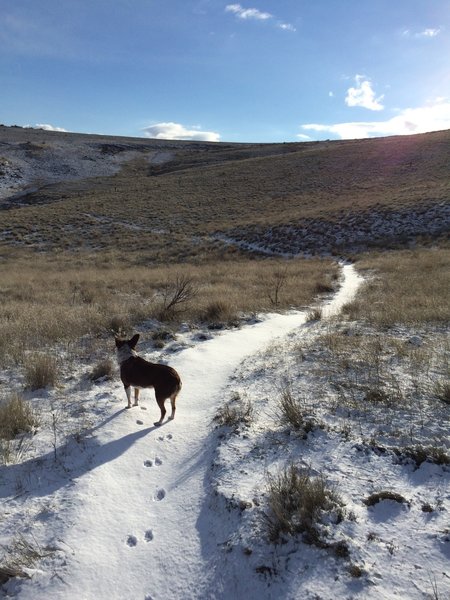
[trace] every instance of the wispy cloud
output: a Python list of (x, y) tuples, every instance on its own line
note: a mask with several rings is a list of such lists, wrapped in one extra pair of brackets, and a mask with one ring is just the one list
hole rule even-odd
[(283, 30), (295, 32), (296, 30), (296, 29), (292, 24), (286, 23), (278, 23), (278, 27)]
[(234, 13), (238, 18), (243, 19), (266, 20), (273, 18), (273, 15), (267, 12), (263, 12), (256, 8), (245, 8), (238, 4), (230, 4), (226, 6), (225, 11)]
[(429, 39), (437, 37), (441, 32), (441, 28), (425, 28), (424, 30), (418, 31), (412, 31), (408, 29), (403, 30), (402, 35), (407, 38), (425, 39)]
[(450, 129), (450, 100), (441, 98), (425, 106), (414, 108), (408, 108), (401, 110), (392, 118), (382, 121), (347, 122), (328, 125), (324, 124), (305, 124), (300, 127), (304, 130), (332, 134), (342, 139), (351, 139), (392, 135), (405, 135)]
[(145, 127), (143, 130), (146, 137), (157, 139), (178, 140), (184, 140), (207, 141), (217, 142), (220, 141), (220, 136), (217, 132), (209, 131), (202, 131), (197, 127), (188, 128), (181, 124), (170, 122), (162, 122)]
[(361, 75), (356, 75), (355, 80), (356, 84), (355, 87), (350, 87), (347, 91), (345, 102), (349, 107), (361, 107), (375, 111), (383, 110), (384, 106), (380, 103), (384, 96), (380, 96), (376, 98), (374, 90), (372, 88), (372, 84), (370, 80)]
[(230, 4), (225, 6), (225, 11), (232, 13), (239, 19), (243, 20), (274, 21), (275, 26), (285, 31), (295, 32), (296, 28), (292, 24), (277, 20), (271, 13), (262, 11), (257, 8), (245, 8), (240, 4)]

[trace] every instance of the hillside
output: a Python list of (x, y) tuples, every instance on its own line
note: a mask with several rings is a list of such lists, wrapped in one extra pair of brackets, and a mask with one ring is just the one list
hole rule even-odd
[(450, 220), (449, 196), (450, 131), (399, 137), (360, 140), (281, 144), (238, 144), (168, 141), (61, 133), (1, 126), (0, 131), (0, 206), (2, 213), (0, 243), (3, 248), (37, 248), (41, 250), (116, 251), (131, 247), (153, 261), (201, 260), (226, 254), (237, 249), (285, 254), (349, 253), (371, 246), (399, 246), (409, 243), (418, 236), (437, 236), (448, 231)]

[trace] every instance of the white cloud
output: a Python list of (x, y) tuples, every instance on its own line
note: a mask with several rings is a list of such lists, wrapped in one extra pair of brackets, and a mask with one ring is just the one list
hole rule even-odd
[(370, 80), (360, 75), (355, 76), (356, 87), (350, 87), (347, 91), (347, 95), (344, 102), (350, 107), (361, 107), (375, 111), (383, 110), (384, 106), (380, 102), (384, 96), (377, 97), (376, 99), (374, 90), (372, 88), (372, 84)]
[(311, 137), (305, 134), (297, 134), (296, 137), (303, 141), (308, 141), (312, 139)]
[(210, 131), (202, 131), (197, 127), (193, 127), (189, 129), (180, 124), (172, 122), (162, 122), (147, 127), (143, 129), (145, 136), (151, 138), (157, 139), (178, 140), (184, 140), (207, 141), (217, 142), (220, 141), (220, 136), (218, 133)]
[(36, 124), (34, 127), (34, 128), (41, 129), (48, 131), (67, 132), (67, 130), (63, 128), (60, 127), (56, 127), (50, 124)]
[(450, 100), (440, 98), (431, 103), (422, 107), (402, 109), (393, 118), (383, 121), (349, 122), (329, 125), (319, 124), (306, 124), (301, 126), (303, 130), (328, 133), (336, 135), (343, 139), (351, 139), (392, 135), (405, 135), (450, 129)]
[[(225, 11), (233, 13), (238, 18), (244, 20), (252, 20), (266, 21), (275, 19), (274, 15), (270, 13), (261, 11), (256, 8), (245, 8), (239, 4), (230, 4), (225, 7)], [(274, 25), (280, 29), (287, 31), (295, 32), (296, 28), (292, 24), (277, 20)]]
[(286, 23), (280, 23), (279, 22), (278, 27), (283, 30), (295, 32), (296, 30), (296, 29), (292, 24)]
[(265, 12), (263, 12), (256, 8), (250, 8), (246, 9), (239, 4), (230, 4), (225, 7), (226, 12), (231, 12), (235, 14), (238, 18), (242, 19), (246, 19), (267, 20), (273, 18), (272, 14)]
[(441, 30), (438, 28), (427, 28), (418, 34), (419, 37), (431, 38), (435, 37), (439, 34)]

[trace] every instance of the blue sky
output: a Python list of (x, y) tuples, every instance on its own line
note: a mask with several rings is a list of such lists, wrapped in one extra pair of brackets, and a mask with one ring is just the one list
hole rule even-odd
[(64, 129), (70, 131), (158, 138), (248, 142), (263, 142), (355, 138), (419, 132), (450, 128), (450, 0), (245, 0), (241, 3), (213, 0), (0, 0), (0, 123)]

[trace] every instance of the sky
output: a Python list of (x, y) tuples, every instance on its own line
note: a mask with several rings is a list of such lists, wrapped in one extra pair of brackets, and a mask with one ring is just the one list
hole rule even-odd
[(169, 139), (187, 139), (230, 142), (285, 142), (373, 137), (450, 129), (450, 0), (243, 0), (242, 4), (219, 0), (0, 0), (0, 123), (88, 133)]

